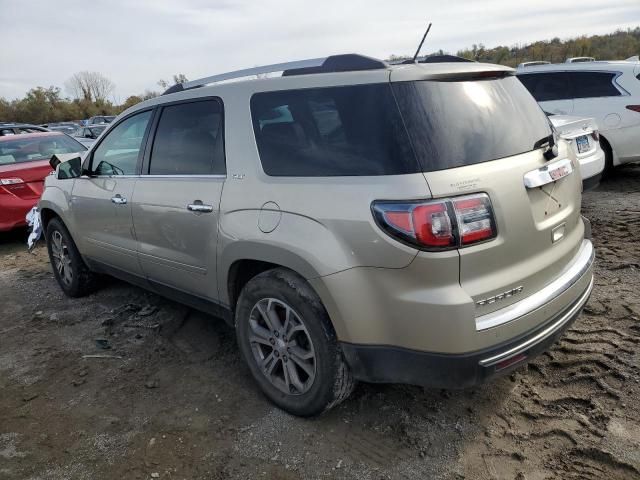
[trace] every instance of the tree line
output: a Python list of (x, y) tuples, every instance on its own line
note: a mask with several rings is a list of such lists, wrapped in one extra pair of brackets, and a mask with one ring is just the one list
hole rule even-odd
[[(593, 57), (597, 60), (623, 60), (640, 54), (640, 26), (633, 29), (618, 30), (611, 34), (587, 36), (562, 40), (558, 37), (548, 40), (537, 41), (529, 44), (522, 44), (518, 43), (510, 46), (485, 47), (482, 43), (474, 44), (469, 48), (458, 50), (455, 55), (474, 61), (499, 64), (515, 67), (522, 62), (541, 60), (553, 63), (561, 63), (571, 57), (586, 56)], [(392, 55), (388, 60), (395, 61), (403, 60), (410, 57), (399, 55)], [(451, 54), (451, 52), (440, 50), (431, 52), (426, 56)]]
[[(148, 90), (142, 93), (130, 96), (121, 104), (116, 104), (110, 99), (115, 89), (114, 83), (98, 72), (85, 72), (75, 73), (64, 85), (68, 95), (64, 97), (60, 87), (52, 86), (47, 88), (39, 86), (29, 90), (23, 98), (11, 100), (0, 97), (0, 121), (12, 121), (38, 124), (83, 119), (98, 115), (116, 115), (128, 108), (144, 100), (158, 96), (159, 92)], [(564, 62), (568, 57), (589, 56), (601, 60), (625, 59), (640, 54), (640, 26), (633, 29), (618, 30), (613, 33), (604, 35), (585, 36), (564, 40), (557, 38), (530, 43), (488, 48), (481, 44), (475, 44), (468, 48), (457, 51), (456, 55), (475, 61), (501, 64), (514, 67), (524, 61), (545, 60), (553, 63)], [(171, 81), (160, 80), (156, 83), (163, 89), (173, 84), (188, 81), (184, 74), (175, 74)], [(390, 60), (401, 60), (409, 57), (392, 55)], [(444, 54), (449, 52), (440, 50), (431, 54)]]
[[(110, 99), (115, 89), (115, 84), (105, 76), (97, 72), (82, 71), (75, 74), (65, 82), (65, 89), (68, 95), (64, 96), (61, 89), (55, 86), (51, 86), (47, 88), (39, 86), (28, 91), (23, 98), (10, 100), (0, 97), (0, 122), (14, 122), (39, 124), (86, 119), (98, 115), (116, 115), (128, 108), (142, 101), (158, 96), (160, 92), (149, 90), (139, 94), (130, 96), (121, 104), (116, 104)], [(189, 80), (182, 74), (177, 74), (173, 76), (173, 82), (161, 79), (156, 83), (164, 90), (172, 84), (185, 82)]]
[(455, 54), (461, 57), (481, 62), (494, 63), (515, 67), (520, 63), (530, 61), (548, 61), (552, 63), (563, 63), (567, 58), (584, 56), (593, 57), (597, 60), (623, 60), (640, 54), (640, 26), (633, 29), (619, 30), (611, 34), (588, 36), (583, 36), (566, 40), (562, 40), (557, 37), (550, 40), (542, 40), (527, 44), (517, 44), (510, 46), (500, 46), (492, 48), (487, 48), (482, 44), (475, 44), (470, 48), (460, 50)]

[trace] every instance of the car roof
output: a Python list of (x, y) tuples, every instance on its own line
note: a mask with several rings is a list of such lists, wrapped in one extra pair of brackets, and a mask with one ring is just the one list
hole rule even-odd
[(53, 132), (42, 132), (26, 133), (15, 135), (10, 135), (0, 136), (0, 142), (7, 141), (14, 139), (19, 139), (38, 138), (54, 136), (61, 136), (65, 135), (65, 133), (52, 131)]
[(531, 65), (517, 69), (517, 74), (551, 71), (583, 71), (585, 70), (592, 71), (614, 70), (621, 71), (628, 69), (632, 71), (640, 64), (637, 62), (621, 60), (619, 61), (600, 61), (586, 62), (562, 63), (539, 65)]
[(0, 127), (5, 128), (24, 127), (28, 127), (45, 128), (38, 125), (25, 123), (7, 122), (3, 123), (0, 123)]
[[(172, 87), (162, 95), (137, 104), (120, 115), (128, 115), (134, 112), (170, 102), (206, 97), (244, 96), (249, 97), (255, 93), (282, 90), (319, 87), (342, 86), (400, 81), (448, 79), (484, 73), (500, 75), (513, 75), (515, 70), (507, 66), (474, 62), (450, 62), (416, 63), (393, 65), (368, 57), (352, 54), (310, 60), (307, 62), (316, 62), (316, 66), (306, 67), (303, 61), (272, 65), (275, 69), (270, 70), (268, 66), (225, 73), (203, 79), (186, 82), (187, 89)], [(355, 68), (351, 70), (343, 64), (334, 70), (321, 69), (319, 61), (332, 59), (338, 57), (347, 57), (356, 58)], [(282, 72), (282, 76), (265, 76), (264, 72), (271, 73)], [(361, 61), (368, 62), (371, 68), (361, 68)]]

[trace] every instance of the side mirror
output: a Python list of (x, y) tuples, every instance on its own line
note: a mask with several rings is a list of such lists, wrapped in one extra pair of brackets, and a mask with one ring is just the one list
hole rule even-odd
[(54, 154), (49, 161), (50, 165), (55, 171), (57, 168), (57, 179), (68, 179), (77, 178), (81, 176), (83, 172), (82, 165), (82, 158), (76, 154), (62, 154), (58, 155)]

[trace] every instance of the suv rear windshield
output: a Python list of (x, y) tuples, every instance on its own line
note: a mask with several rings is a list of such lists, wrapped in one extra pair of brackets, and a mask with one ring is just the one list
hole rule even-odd
[(415, 152), (425, 171), (433, 171), (480, 163), (531, 151), (540, 140), (551, 135), (551, 128), (548, 120), (532, 96), (514, 76), (496, 79), (459, 81), (421, 81), (397, 83), (392, 84), (402, 114)]
[(533, 98), (515, 77), (467, 81), (424, 81), (332, 87), (257, 93), (251, 99), (251, 109), (256, 140), (263, 168), (266, 174), (274, 176), (364, 176), (405, 174), (446, 169), (493, 160), (533, 150), (535, 143), (552, 134), (548, 120)]

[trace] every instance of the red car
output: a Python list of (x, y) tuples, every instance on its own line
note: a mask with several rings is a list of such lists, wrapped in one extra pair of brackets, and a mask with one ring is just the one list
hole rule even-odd
[(0, 136), (0, 232), (9, 230), (26, 225), (25, 215), (38, 201), (42, 192), (45, 178), (52, 170), (48, 162), (53, 154), (78, 153), (85, 151), (86, 147), (67, 135), (59, 132), (45, 132), (14, 135)]

